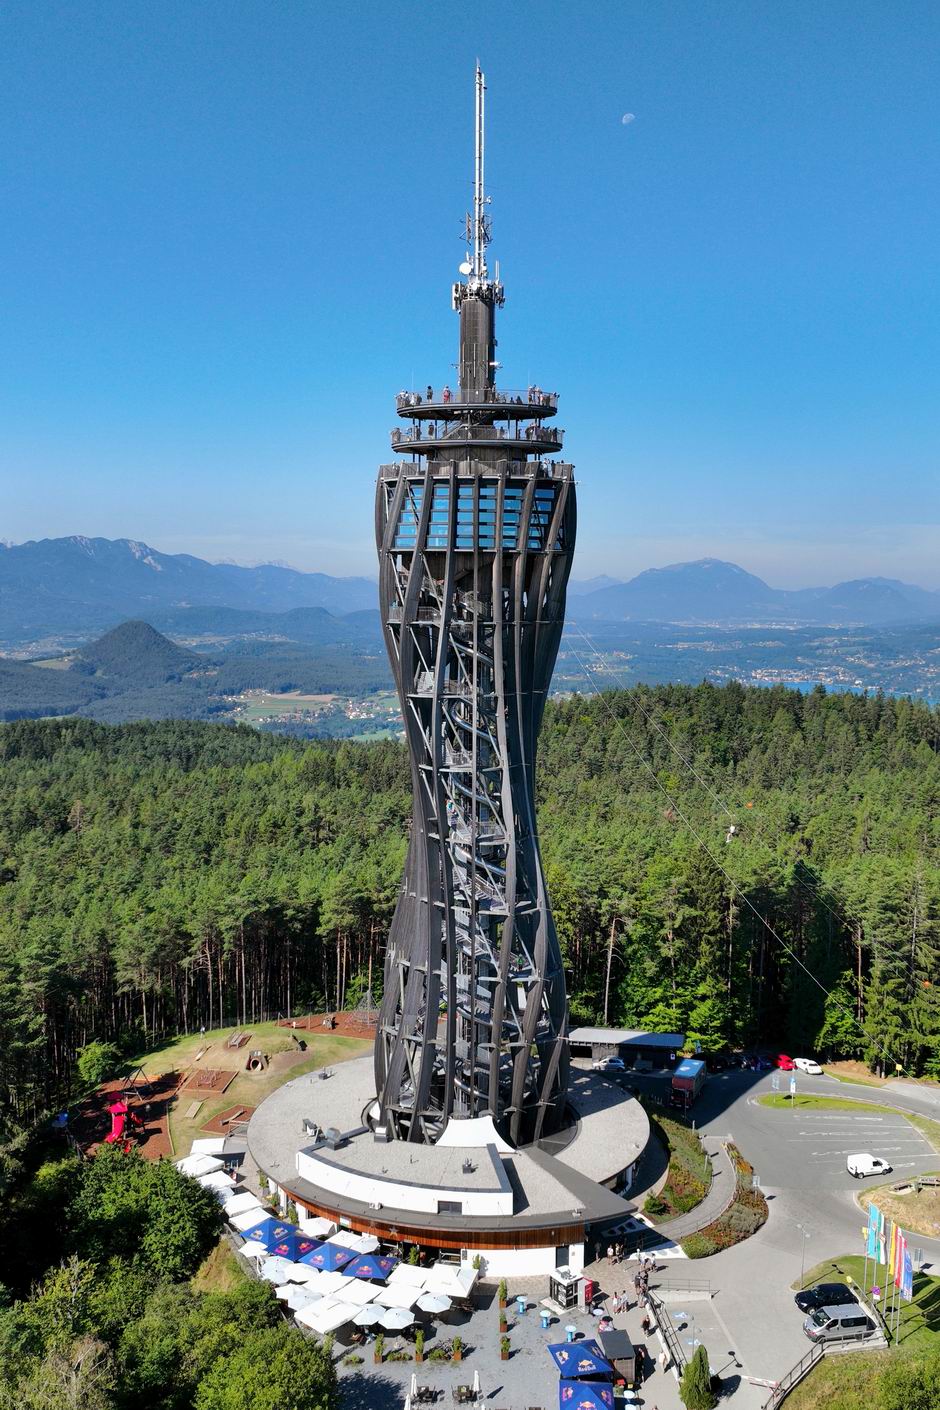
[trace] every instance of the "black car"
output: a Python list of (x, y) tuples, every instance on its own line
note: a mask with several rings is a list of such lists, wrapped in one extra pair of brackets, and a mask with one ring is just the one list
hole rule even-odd
[(795, 1297), (796, 1304), (802, 1312), (810, 1313), (821, 1307), (849, 1305), (858, 1301), (853, 1289), (842, 1283), (822, 1283), (797, 1293)]

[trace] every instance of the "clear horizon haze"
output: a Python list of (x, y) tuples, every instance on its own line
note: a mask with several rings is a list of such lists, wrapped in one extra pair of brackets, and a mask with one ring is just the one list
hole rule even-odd
[(488, 190), (506, 303), (498, 318), (501, 385), (558, 390), (566, 450), (580, 481), (576, 580), (709, 556), (732, 561), (781, 588), (880, 574), (940, 589), (940, 83), (940, 8), (929, 0), (695, 3), (511, 3), (477, 26), (457, 5), (167, 2), (157, 5), (9, 1), (0, 14), (0, 130), (4, 147), (0, 361), (0, 537), (11, 542), (73, 534), (143, 540), (161, 550), (247, 563), (278, 560), (306, 570), (375, 576), (372, 501), (377, 465), (389, 461), (396, 391), (454, 380), (458, 322), (449, 305), (473, 174), (473, 70), (478, 57), (487, 77)]

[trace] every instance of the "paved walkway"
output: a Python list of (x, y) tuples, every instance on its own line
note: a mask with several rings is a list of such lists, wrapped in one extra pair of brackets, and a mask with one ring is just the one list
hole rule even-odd
[(656, 1225), (662, 1234), (678, 1243), (712, 1223), (729, 1205), (734, 1195), (735, 1177), (733, 1166), (724, 1146), (705, 1138), (703, 1143), (712, 1162), (713, 1176), (708, 1193), (699, 1205), (687, 1213)]

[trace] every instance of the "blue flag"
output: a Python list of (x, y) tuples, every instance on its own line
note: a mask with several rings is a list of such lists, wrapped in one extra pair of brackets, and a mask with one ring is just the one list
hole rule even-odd
[(869, 1204), (868, 1215), (867, 1238), (866, 1254), (870, 1258), (877, 1259), (879, 1251), (878, 1242), (880, 1223), (879, 1211), (873, 1202)]

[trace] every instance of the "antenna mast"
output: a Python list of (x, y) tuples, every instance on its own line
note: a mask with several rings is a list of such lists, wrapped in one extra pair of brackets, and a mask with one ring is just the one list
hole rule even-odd
[(475, 89), (475, 162), (473, 240), (473, 275), (475, 280), (485, 282), (487, 278), (485, 258), (486, 247), (489, 241), (489, 232), (485, 209), (487, 201), (485, 190), (485, 85), (483, 72), (477, 62)]

